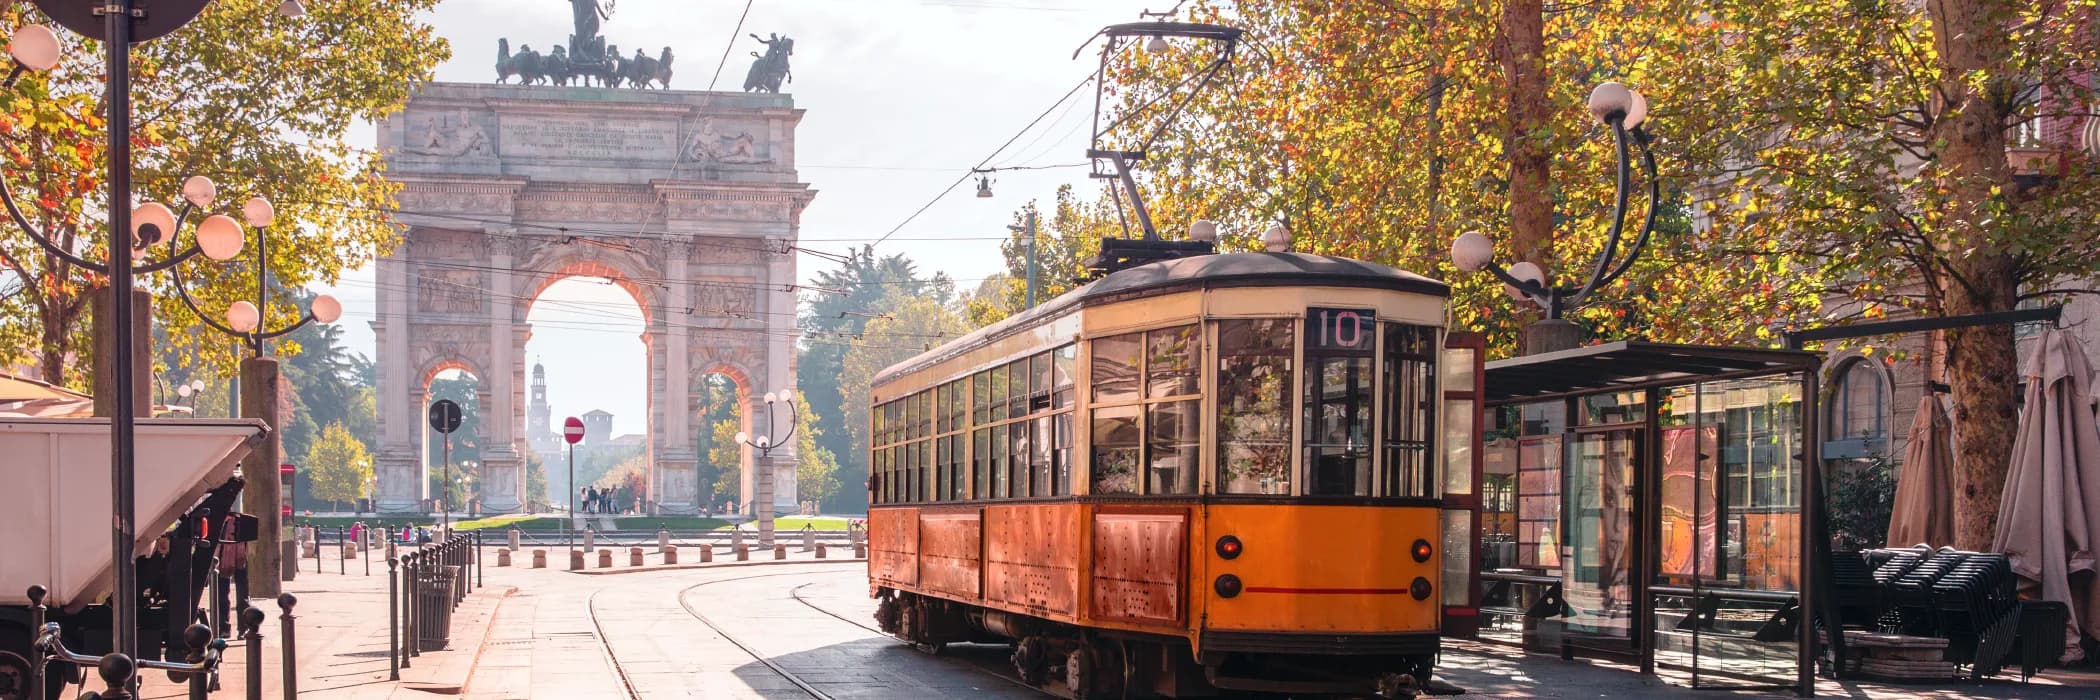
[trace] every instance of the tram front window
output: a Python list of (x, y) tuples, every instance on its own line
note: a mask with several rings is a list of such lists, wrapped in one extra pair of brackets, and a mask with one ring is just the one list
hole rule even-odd
[(1305, 348), (1307, 369), (1304, 405), (1306, 482), (1302, 493), (1309, 496), (1373, 496), (1371, 428), (1375, 419), (1374, 368), (1376, 341), (1375, 313), (1369, 310), (1315, 308), (1308, 310)]

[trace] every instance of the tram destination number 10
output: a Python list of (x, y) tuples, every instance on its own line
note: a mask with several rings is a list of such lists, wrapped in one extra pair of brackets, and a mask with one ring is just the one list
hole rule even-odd
[(1368, 309), (1313, 308), (1307, 308), (1307, 318), (1314, 328), (1311, 334), (1312, 348), (1325, 352), (1370, 353), (1374, 348), (1376, 312)]

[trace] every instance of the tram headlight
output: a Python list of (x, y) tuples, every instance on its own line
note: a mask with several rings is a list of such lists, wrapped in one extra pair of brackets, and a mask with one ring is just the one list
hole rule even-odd
[(1432, 594), (1432, 585), (1426, 577), (1416, 577), (1411, 584), (1409, 588), (1410, 595), (1416, 600), (1421, 601), (1426, 601)]
[(1430, 542), (1425, 539), (1417, 539), (1413, 544), (1410, 551), (1414, 560), (1419, 563), (1425, 563), (1430, 559), (1433, 554), (1433, 548)]
[(1243, 552), (1243, 543), (1235, 535), (1225, 535), (1216, 542), (1216, 551), (1219, 557), (1228, 560), (1236, 559)]
[(1214, 583), (1214, 589), (1221, 598), (1234, 598), (1242, 592), (1243, 585), (1240, 579), (1232, 574), (1226, 574), (1218, 577)]

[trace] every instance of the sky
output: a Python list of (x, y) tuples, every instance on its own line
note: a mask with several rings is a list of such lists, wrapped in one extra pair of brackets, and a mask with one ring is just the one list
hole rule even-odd
[[(991, 166), (1082, 164), (1092, 109), (1091, 85), (1054, 110), (1061, 97), (1093, 73), (1097, 53), (1072, 54), (1103, 25), (1138, 21), (1141, 10), (1168, 10), (1174, 0), (751, 0), (735, 45), (729, 43), (747, 0), (619, 0), (602, 30), (609, 43), (654, 53), (669, 45), (677, 57), (673, 89), (704, 90), (728, 46), (719, 89), (738, 90), (758, 43), (744, 34), (780, 33), (796, 39), (792, 84), (784, 89), (806, 113), (797, 131), (798, 172), (819, 194), (803, 214), (800, 242), (807, 248), (839, 254), (883, 237), (1017, 133), (1023, 133)], [(639, 309), (625, 292), (600, 280), (573, 278), (550, 287), (527, 318), (535, 326), (526, 359), (547, 365), (554, 418), (601, 408), (614, 414), (614, 434), (645, 432), (645, 388)], [(1049, 200), (1062, 183), (1090, 192), (1098, 188), (1082, 167), (1000, 172), (994, 175), (993, 199), (976, 199), (974, 180), (957, 186), (877, 248), (880, 254), (907, 254), (926, 272), (947, 271), (965, 290), (1004, 266), (997, 247), (1014, 210), (1034, 199)], [(569, 0), (444, 0), (428, 20), (452, 45), (453, 57), (436, 70), (440, 81), (492, 82), (498, 37), (544, 50), (563, 41), (573, 28)], [(348, 273), (339, 285), (318, 287), (343, 299), (349, 348), (373, 356), (374, 277), (369, 267)], [(798, 271), (806, 281), (833, 263), (804, 254)], [(352, 138), (376, 142), (369, 124)]]

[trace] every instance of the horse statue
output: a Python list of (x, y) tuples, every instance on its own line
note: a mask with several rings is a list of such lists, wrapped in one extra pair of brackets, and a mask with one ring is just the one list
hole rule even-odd
[(507, 83), (508, 79), (517, 73), (515, 67), (507, 38), (499, 38), (499, 56), (496, 66), (498, 76), (497, 83), (502, 84)]
[(567, 86), (575, 76), (564, 46), (556, 45), (542, 61), (541, 69), (551, 84), (559, 86)]
[(762, 55), (756, 52), (750, 53), (755, 59), (747, 75), (743, 90), (779, 93), (783, 84), (793, 82), (788, 58), (793, 55), (793, 39), (775, 34), (770, 35), (771, 39), (761, 38), (754, 33), (751, 37), (768, 46), (767, 51)]
[(647, 72), (643, 74), (643, 79), (638, 87), (648, 88), (651, 80), (661, 85), (663, 89), (668, 89), (672, 77), (674, 56), (671, 47), (665, 46), (662, 51), (659, 58), (653, 60)]
[(627, 60), (622, 67), (621, 74), (623, 80), (631, 86), (637, 89), (649, 89), (656, 67), (657, 59), (647, 56), (642, 49), (637, 48), (632, 58)]
[(544, 58), (528, 45), (521, 45), (519, 51), (510, 57), (510, 72), (518, 77), (521, 85), (534, 85), (545, 81), (546, 75), (543, 66)]

